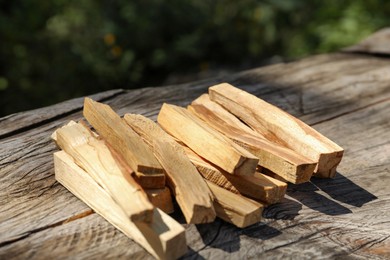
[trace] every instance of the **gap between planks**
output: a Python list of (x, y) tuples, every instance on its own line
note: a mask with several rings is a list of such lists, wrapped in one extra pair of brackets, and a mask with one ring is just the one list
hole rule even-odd
[[(68, 116), (74, 114), (78, 112), (82, 112), (83, 108), (83, 105), (80, 106), (54, 116), (35, 123), (30, 124), (14, 130), (12, 130), (3, 134), (0, 134), (0, 140), (5, 139), (12, 136), (23, 133), (41, 126), (43, 126), (47, 124), (57, 120)], [(96, 100), (100, 102), (105, 102), (127, 93), (127, 91), (125, 90), (117, 90), (119, 91), (107, 96), (100, 99), (98, 97)], [(6, 117), (8, 116), (1, 118), (0, 119), (0, 124)], [(30, 112), (28, 111), (23, 111), (25, 112), (21, 112), (19, 113)], [(49, 106), (48, 107), (44, 107), (48, 109), (51, 107)], [(82, 96), (80, 99), (84, 100)], [(94, 94), (97, 95), (101, 93), (99, 93)], [(73, 99), (71, 99), (67, 101), (71, 101)], [(92, 96), (94, 95), (90, 95), (88, 96)], [(82, 100), (81, 105), (83, 102)], [(58, 102), (57, 105), (59, 104)]]
[(353, 109), (328, 118), (315, 122), (308, 125), (312, 126), (316, 125), (336, 119), (345, 115), (351, 114), (358, 111), (363, 110), (372, 106), (390, 101), (390, 97), (365, 105), (366, 106), (364, 106)]
[(34, 229), (18, 235), (5, 241), (0, 242), (0, 248), (4, 246), (6, 246), (24, 239), (29, 237), (30, 235), (53, 228), (70, 223), (74, 221), (78, 220), (93, 214), (97, 214), (93, 210), (88, 207), (89, 208), (80, 213), (78, 213), (65, 219), (59, 221), (45, 226)]

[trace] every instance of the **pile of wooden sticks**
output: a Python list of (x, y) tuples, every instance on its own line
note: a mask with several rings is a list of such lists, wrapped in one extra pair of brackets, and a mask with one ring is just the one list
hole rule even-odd
[(77, 123), (72, 121), (55, 131), (52, 137), (62, 150), (54, 154), (56, 179), (68, 189), (116, 227), (141, 245), (157, 259), (171, 259), (179, 257), (186, 252), (185, 229), (166, 213), (173, 213), (172, 193), (187, 222), (196, 224), (212, 222), (218, 217), (239, 227), (245, 227), (260, 221), (263, 208), (284, 198), (287, 186), (286, 182), (295, 183), (307, 182), (313, 174), (319, 177), (333, 177), (343, 154), (342, 148), (301, 121), (276, 107), (246, 92), (225, 83), (209, 88), (209, 94), (202, 95), (186, 108), (164, 104), (158, 115), (158, 124), (141, 115), (127, 114), (122, 118), (108, 106), (86, 98), (84, 105), (84, 116), (94, 130), (83, 121)]

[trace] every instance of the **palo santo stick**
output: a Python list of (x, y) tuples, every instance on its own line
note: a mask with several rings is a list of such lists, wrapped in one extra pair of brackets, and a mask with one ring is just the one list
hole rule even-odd
[(96, 102), (89, 98), (85, 98), (84, 105), (84, 116), (97, 131), (111, 146), (125, 161), (134, 171), (138, 181), (143, 188), (165, 188), (165, 177), (164, 172), (161, 166), (158, 162), (149, 148), (135, 132), (125, 124), (119, 116), (107, 105), (97, 102)]
[(217, 217), (212, 204), (213, 197), (208, 187), (205, 182), (199, 174), (197, 170), (187, 157), (182, 147), (176, 142), (155, 123), (151, 120), (140, 115), (126, 114), (124, 118), (128, 125), (134, 129), (152, 148), (156, 157), (164, 168), (167, 175), (167, 182), (174, 194), (179, 205), (182, 210), (187, 222), (196, 224), (212, 222)]
[(64, 186), (71, 192), (123, 233), (145, 248), (150, 254), (159, 259), (175, 259), (185, 254), (187, 250), (185, 234), (185, 229), (171, 217), (160, 210), (155, 208), (153, 211), (153, 219), (151, 223), (137, 222), (135, 223), (131, 221), (117, 204), (106, 191), (93, 180), (85, 171), (75, 164), (71, 157), (63, 151), (54, 153), (55, 175), (56, 180)]
[(210, 127), (201, 120), (193, 115), (186, 109), (176, 106), (167, 104), (163, 104), (157, 119), (162, 128), (185, 144), (198, 154), (231, 174), (250, 175), (254, 173), (259, 160), (253, 155), (218, 132)]
[(110, 151), (103, 141), (95, 138), (90, 130), (84, 126), (73, 122), (68, 125), (56, 130), (53, 136), (58, 146), (74, 158), (75, 162), (87, 172), (107, 191), (123, 210), (126, 215), (133, 221), (140, 221), (151, 222), (153, 214), (153, 206), (149, 201), (146, 195), (142, 189), (130, 175), (127, 171), (125, 171), (113, 157)]
[(270, 142), (260, 135), (244, 124), (232, 114), (216, 103), (210, 100), (209, 95), (205, 94), (192, 102), (188, 109), (192, 113), (203, 120), (212, 127), (217, 130), (248, 150), (254, 155), (259, 158), (259, 165), (266, 168), (279, 175), (288, 181), (296, 184), (309, 181), (316, 166), (316, 163), (292, 150), (277, 144)]
[(336, 166), (340, 163), (343, 153), (343, 149), (339, 146), (300, 120), (280, 109), (260, 99), (255, 96), (226, 83), (223, 83), (209, 88), (210, 99), (218, 103), (237, 116), (255, 130), (264, 136), (268, 139), (283, 143), (288, 147), (308, 158), (319, 163), (314, 172), (316, 177), (334, 177), (336, 172)]
[(151, 203), (156, 207), (168, 214), (174, 213), (174, 209), (172, 201), (171, 193), (168, 187), (163, 188), (165, 189), (145, 189), (145, 191)]
[(257, 172), (253, 176), (241, 175), (231, 175), (212, 165), (196, 154), (188, 148), (184, 148), (192, 163), (196, 166), (198, 170), (204, 178), (231, 192), (244, 195), (254, 199), (259, 200), (268, 204), (273, 204), (282, 200), (286, 192), (287, 184), (283, 182)]
[(241, 228), (244, 228), (260, 221), (261, 219), (262, 213), (264, 206), (259, 203), (228, 191), (218, 186), (211, 182), (206, 181), (215, 198), (214, 205), (218, 217)]

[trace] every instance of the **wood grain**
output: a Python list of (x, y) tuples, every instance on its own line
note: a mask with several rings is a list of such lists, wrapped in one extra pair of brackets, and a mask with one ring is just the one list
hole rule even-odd
[(266, 168), (280, 176), (285, 180), (297, 184), (309, 181), (316, 167), (316, 163), (292, 150), (278, 144), (271, 142), (250, 128), (228, 111), (218, 104), (210, 100), (209, 94), (203, 94), (188, 106), (189, 111), (203, 120), (212, 127), (228, 137), (249, 151), (254, 155), (259, 158), (259, 165)]
[(186, 219), (187, 223), (199, 224), (204, 223), (208, 223), (214, 221), (216, 214), (213, 205), (213, 196), (204, 180), (202, 178), (193, 164), (191, 163), (184, 150), (174, 139), (165, 132), (155, 123), (151, 120), (140, 115), (130, 114), (124, 115), (124, 121), (148, 143), (158, 160), (164, 168), (167, 176), (168, 184), (173, 192), (178, 203)]
[[(309, 57), (298, 61), (273, 65), (209, 80), (159, 88), (147, 88), (122, 92), (103, 101), (111, 106), (121, 115), (128, 113), (139, 113), (155, 120), (163, 101), (185, 107), (193, 100), (207, 91), (207, 87), (223, 82), (229, 82), (279, 107), (296, 116), (345, 148), (346, 153), (334, 179), (314, 179), (309, 183), (289, 186), (286, 199), (265, 209), (263, 213), (263, 221), (241, 230), (218, 219), (212, 224), (186, 225), (186, 237), (189, 249), (184, 259), (215, 258), (289, 258), (310, 259), (317, 258), (388, 259), (387, 247), (390, 243), (390, 195), (388, 191), (390, 180), (390, 135), (389, 126), (390, 102), (390, 60), (384, 57), (343, 53), (336, 53)], [(0, 137), (0, 247), (0, 258), (28, 259), (65, 258), (115, 258), (150, 259), (151, 255), (96, 214), (91, 214), (88, 207), (54, 180), (52, 153), (57, 150), (50, 138), (52, 132), (70, 120), (78, 121), (82, 118), (80, 98), (75, 105), (42, 108), (37, 115), (46, 119), (33, 127), (24, 127), (30, 124), (31, 111), (19, 113), (12, 123), (10, 117), (0, 119), (0, 129), (21, 128)], [(184, 222), (182, 215), (174, 213), (175, 218)]]
[[(0, 123), (2, 126), (0, 129), (0, 138), (16, 134), (50, 122), (61, 117), (74, 113), (78, 111), (83, 107), (84, 97), (79, 98), (66, 101), (53, 105), (49, 111), (45, 108), (40, 108), (24, 112), (17, 113), (6, 116), (0, 119)], [(98, 93), (88, 97), (98, 101), (103, 101), (124, 93), (124, 90), (118, 89)]]
[(256, 131), (272, 142), (279, 143), (316, 162), (315, 177), (332, 178), (336, 172), (336, 168), (340, 162), (344, 151), (341, 147), (300, 120), (296, 118), (277, 107), (272, 105), (257, 97), (226, 83), (222, 83), (209, 88), (210, 99), (218, 103), (252, 127)]
[(226, 171), (231, 174), (251, 175), (255, 172), (258, 161), (256, 157), (221, 134), (207, 125), (184, 108), (168, 104), (164, 104), (159, 113), (157, 121), (165, 131), (184, 143), (195, 152)]
[[(53, 134), (53, 138), (62, 149), (73, 158), (74, 162), (87, 172), (114, 200), (129, 218), (133, 222), (138, 221), (151, 222), (153, 215), (153, 206), (149, 201), (145, 193), (132, 177), (129, 172), (122, 168), (120, 164), (115, 159), (110, 150), (103, 140), (98, 140), (89, 129), (79, 123), (72, 122), (56, 130)], [(85, 187), (79, 186), (80, 190)]]
[[(142, 222), (132, 222), (122, 209), (100, 185), (86, 172), (74, 163), (73, 159), (63, 151), (54, 154), (55, 170), (55, 178), (70, 191), (76, 196), (92, 208), (96, 212), (101, 215), (109, 222), (129, 237), (133, 239), (147, 250), (150, 254), (159, 259), (175, 259), (183, 255), (186, 251), (185, 229), (173, 219), (160, 210), (155, 208), (153, 210), (153, 216), (150, 223)], [(81, 189), (79, 185), (83, 185)]]
[(147, 188), (165, 188), (165, 178), (164, 171), (154, 156), (150, 149), (134, 131), (126, 125), (110, 106), (94, 101), (87, 97), (84, 102), (84, 107), (83, 114), (89, 122), (96, 130), (125, 161), (135, 173), (135, 176), (142, 187)]
[(188, 148), (185, 148), (185, 152), (195, 166), (204, 178), (213, 183), (233, 193), (244, 195), (258, 201), (262, 201), (266, 204), (273, 204), (282, 200), (286, 192), (287, 184), (283, 182), (257, 172), (252, 175), (232, 175), (225, 172), (221, 169), (211, 164), (196, 154)]
[(206, 181), (215, 198), (214, 205), (218, 217), (228, 222), (233, 224), (238, 227), (243, 228), (254, 224), (260, 221), (262, 212), (264, 208), (264, 205), (229, 191), (220, 187), (212, 182)]

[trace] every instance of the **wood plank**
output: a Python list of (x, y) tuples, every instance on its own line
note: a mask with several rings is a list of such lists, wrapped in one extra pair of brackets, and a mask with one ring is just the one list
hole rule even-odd
[(217, 103), (211, 101), (208, 94), (203, 94), (188, 106), (188, 110), (198, 117), (203, 120), (212, 127), (228, 137), (249, 151), (254, 155), (259, 158), (259, 165), (266, 168), (282, 177), (289, 182), (297, 184), (309, 181), (316, 166), (316, 163), (285, 147), (269, 141), (259, 134), (254, 131)]
[(117, 153), (123, 157), (126, 162), (134, 171), (138, 181), (143, 188), (161, 188), (165, 187), (165, 177), (164, 172), (161, 166), (153, 155), (149, 148), (135, 132), (125, 124), (117, 114), (107, 105), (96, 102), (86, 97), (84, 104), (84, 116), (97, 131), (111, 146)]
[[(389, 198), (386, 186), (389, 180), (389, 161), (386, 153), (389, 149), (387, 116), (390, 108), (389, 103), (384, 103), (317, 125), (321, 131), (336, 138), (342, 138), (342, 145), (355, 152), (347, 154), (339, 168), (343, 176), (338, 175), (332, 180), (318, 180), (317, 185), (327, 191), (319, 189), (314, 192), (308, 189), (308, 185), (295, 186), (290, 190), (290, 194), (301, 194), (295, 199), (288, 199), (265, 210), (263, 222), (239, 231), (232, 225), (225, 225), (218, 221), (214, 224), (197, 226), (188, 225), (187, 236), (191, 250), (186, 258), (205, 257), (236, 257), (248, 255), (255, 257), (278, 255), (287, 257), (293, 254), (299, 256), (304, 252), (311, 252), (319, 257), (323, 255), (331, 258), (337, 256), (356, 257), (381, 257), (379, 253), (369, 253), (370, 244), (364, 245), (360, 239), (364, 238), (375, 243), (375, 247), (382, 245), (382, 240), (388, 236)], [(76, 223), (71, 222), (67, 224), (33, 233), (26, 238), (14, 242), (0, 248), (0, 256), (8, 256), (14, 252), (24, 256), (28, 255), (45, 256), (51, 248), (65, 257), (63, 250), (69, 249), (69, 256), (98, 256), (100, 251), (102, 256), (119, 257), (135, 254), (134, 258), (141, 258), (145, 256), (136, 248), (110, 229), (103, 223), (89, 217), (82, 219)], [(45, 198), (40, 204), (47, 204), (43, 208), (38, 205), (27, 212), (34, 212), (38, 208), (44, 215), (35, 214), (31, 217), (21, 214), (27, 224), (36, 226), (42, 220), (47, 223), (54, 218), (62, 218), (51, 208), (61, 205), (61, 212), (73, 210), (64, 203), (81, 204), (68, 192), (63, 192), (61, 184), (53, 187), (36, 199)], [(353, 214), (327, 216), (324, 212), (334, 212), (335, 202), (344, 201), (344, 206), (352, 210)], [(41, 157), (33, 157), (35, 161), (42, 159), (52, 159), (50, 154), (54, 145), (44, 142), (38, 146), (49, 151)], [(8, 229), (10, 220), (0, 222), (0, 237), (15, 231)], [(36, 175), (42, 180), (42, 168), (32, 171), (32, 176), (22, 180), (30, 180), (31, 184), (40, 183), (35, 179)], [(40, 141), (53, 130), (50, 126), (33, 134)], [(362, 189), (372, 192), (380, 198), (367, 204), (367, 197)], [(21, 166), (4, 175), (0, 175), (3, 179), (19, 171), (21, 176), (27, 169)], [(42, 193), (38, 188), (28, 190), (30, 195)], [(15, 196), (18, 185), (8, 187), (12, 192), (11, 196)], [(362, 132), (366, 133), (366, 142), (360, 142), (359, 137)], [(334, 190), (331, 194), (333, 203), (319, 195), (328, 197), (329, 190)], [(20, 226), (24, 222), (19, 220), (13, 227), (21, 231)], [(113, 248), (117, 250), (104, 253), (103, 249)], [(366, 154), (375, 154), (375, 160), (368, 158)], [(45, 178), (46, 185), (50, 187), (50, 178)], [(55, 197), (56, 204), (48, 205)], [(345, 128), (345, 124), (349, 125), (353, 128)], [(20, 161), (27, 165), (23, 157)], [(44, 171), (50, 172), (52, 167)], [(310, 206), (302, 205), (302, 201)], [(32, 223), (31, 219), (38, 221)], [(316, 248), (315, 253), (311, 248)], [(80, 229), (84, 230), (81, 234)]]
[(135, 223), (129, 220), (127, 216), (106, 191), (99, 186), (90, 176), (73, 162), (71, 157), (66, 154), (64, 151), (54, 153), (56, 179), (69, 190), (118, 229), (144, 247), (150, 254), (159, 259), (174, 259), (183, 255), (187, 250), (185, 235), (185, 230), (182, 226), (169, 216), (160, 210), (155, 208), (153, 211), (153, 220), (150, 224), (142, 222)]
[(282, 110), (258, 98), (227, 83), (223, 83), (209, 88), (209, 92), (211, 100), (215, 101), (240, 118), (255, 130), (260, 133), (268, 139), (283, 144), (308, 158), (318, 162), (315, 172), (315, 176), (327, 178), (335, 176), (337, 166), (340, 162), (344, 151), (341, 147), (301, 121)]
[(261, 220), (262, 213), (264, 206), (259, 203), (239, 195), (226, 190), (211, 182), (206, 181), (208, 186), (212, 192), (215, 198), (214, 205), (218, 217), (222, 219), (227, 222), (231, 223), (238, 227), (243, 228), (247, 227), (256, 223)]
[(286, 192), (287, 184), (283, 182), (257, 172), (253, 176), (243, 175), (233, 175), (229, 174), (217, 167), (212, 165), (188, 148), (185, 149), (185, 150), (192, 163), (195, 165), (204, 178), (229, 191), (237, 194), (241, 194), (259, 201), (261, 201), (267, 204), (273, 204), (282, 200)]
[(164, 103), (159, 113), (157, 120), (164, 130), (184, 143), (198, 154), (212, 162), (231, 174), (250, 175), (254, 173), (259, 160), (247, 151), (219, 133), (206, 125), (206, 124), (194, 116), (186, 109), (176, 106)]
[(140, 115), (126, 114), (123, 120), (150, 145), (156, 157), (164, 168), (166, 172), (168, 184), (173, 192), (178, 203), (186, 219), (187, 223), (192, 223), (196, 224), (212, 222), (216, 216), (213, 206), (213, 196), (208, 187), (194, 166), (187, 157), (182, 147), (178, 144), (153, 121)]
[[(122, 209), (127, 216), (133, 221), (142, 221), (151, 222), (153, 215), (153, 205), (149, 202), (146, 194), (130, 175), (131, 174), (123, 169), (114, 158), (108, 148), (102, 140), (97, 140), (93, 135), (91, 131), (80, 123), (76, 123), (71, 121), (71, 123), (55, 131), (54, 138), (59, 147), (73, 157), (74, 161), (88, 173), (100, 185), (109, 193)], [(83, 188), (81, 185), (79, 189)]]
[[(98, 214), (93, 213), (88, 216), (69, 221), (62, 224), (43, 229), (38, 232), (32, 232), (16, 242), (2, 246), (0, 250), (0, 259), (53, 259), (53, 255), (57, 259), (123, 259), (125, 258), (137, 260), (155, 260), (156, 258), (151, 255), (141, 246), (133, 241)], [(68, 194), (73, 197), (87, 208), (89, 207), (78, 199), (58, 183), (58, 186)]]
[(168, 214), (170, 214), (174, 212), (174, 210), (171, 193), (169, 188), (165, 187), (164, 189), (145, 189), (146, 195), (147, 193), (148, 198), (153, 205)]

